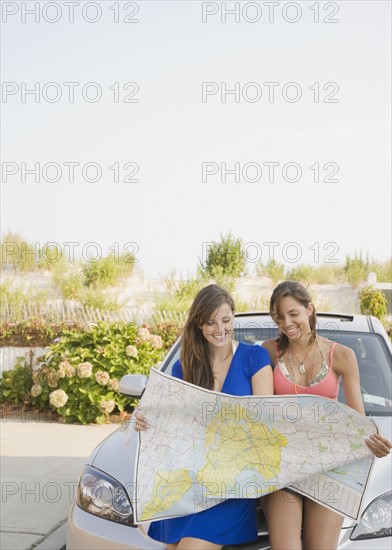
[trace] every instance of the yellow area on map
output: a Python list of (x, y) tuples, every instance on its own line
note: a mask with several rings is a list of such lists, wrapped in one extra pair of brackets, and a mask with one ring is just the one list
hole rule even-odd
[(180, 500), (192, 486), (193, 482), (188, 470), (158, 470), (155, 475), (153, 491), (152, 497), (144, 508), (140, 520), (142, 521), (146, 520), (170, 508), (172, 505)]
[(234, 410), (232, 415), (217, 413), (212, 419), (207, 429), (206, 438), (207, 455), (205, 464), (197, 474), (197, 482), (203, 485), (208, 485), (211, 493), (211, 487), (215, 486), (219, 492), (224, 484), (235, 483), (240, 472), (245, 469), (251, 469), (260, 474), (267, 480), (276, 477), (280, 473), (281, 459), (281, 448), (287, 446), (288, 439), (275, 429), (271, 430), (261, 422), (247, 421), (247, 412), (239, 405), (238, 410)]

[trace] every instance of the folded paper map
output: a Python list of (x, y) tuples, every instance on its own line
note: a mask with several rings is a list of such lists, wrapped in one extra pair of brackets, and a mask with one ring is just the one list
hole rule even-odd
[(141, 403), (149, 424), (149, 430), (139, 432), (139, 444), (135, 469), (135, 484), (136, 488), (134, 505), (135, 521), (139, 523), (195, 513), (215, 505), (227, 498), (257, 498), (286, 486), (353, 520), (358, 520), (364, 492), (367, 486), (374, 459), (364, 440), (378, 431), (376, 423), (371, 419), (336, 401), (312, 395), (255, 396), (233, 396), (204, 389), (170, 376), (156, 369), (152, 369)]

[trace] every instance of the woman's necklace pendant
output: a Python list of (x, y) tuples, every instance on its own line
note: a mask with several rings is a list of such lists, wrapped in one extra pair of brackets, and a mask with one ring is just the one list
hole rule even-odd
[(305, 367), (302, 361), (299, 366), (299, 374), (303, 375), (304, 373), (305, 375)]

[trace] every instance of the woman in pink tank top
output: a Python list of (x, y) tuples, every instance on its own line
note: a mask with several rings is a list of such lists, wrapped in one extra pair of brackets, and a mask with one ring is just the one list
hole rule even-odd
[[(279, 395), (296, 394), (311, 394), (337, 400), (340, 377), (342, 382), (347, 405), (364, 415), (364, 410), (360, 388), (359, 371), (355, 354), (350, 348), (319, 337), (316, 331), (316, 312), (310, 296), (304, 286), (295, 281), (285, 281), (277, 286), (273, 292), (270, 302), (270, 314), (278, 326), (280, 333), (277, 339), (264, 342), (263, 346), (268, 350), (274, 370), (274, 393)], [(341, 516), (308, 498), (295, 493), (288, 494), (286, 490), (279, 490), (263, 498), (262, 502), (268, 525), (271, 546), (272, 550), (293, 550), (321, 548), (331, 550), (336, 549), (343, 520)], [(365, 442), (376, 457), (386, 456), (392, 447), (392, 443), (377, 434)]]

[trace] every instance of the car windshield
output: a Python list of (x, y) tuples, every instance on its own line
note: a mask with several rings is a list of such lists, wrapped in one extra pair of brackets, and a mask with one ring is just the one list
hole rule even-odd
[[(339, 331), (330, 332), (323, 330), (318, 330), (320, 335), (349, 347), (355, 352), (359, 367), (361, 388), (366, 414), (376, 416), (392, 415), (392, 372), (389, 352), (381, 336), (374, 333)], [(269, 328), (249, 327), (235, 329), (235, 340), (251, 344), (260, 344), (265, 340), (275, 336), (274, 331)], [(162, 370), (170, 374), (174, 363), (179, 358), (180, 346), (178, 341), (162, 366)], [(345, 403), (343, 390), (341, 383), (338, 399), (341, 403)]]

